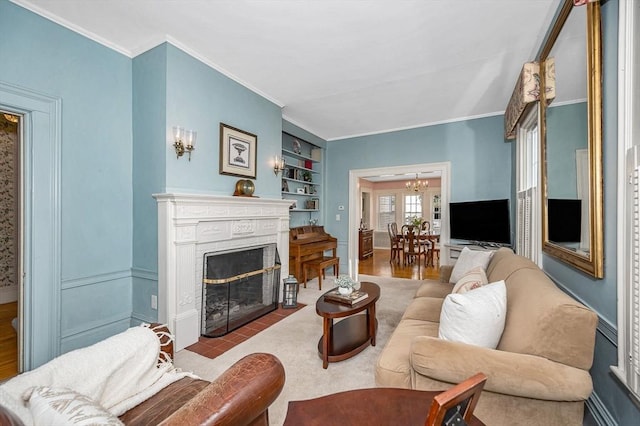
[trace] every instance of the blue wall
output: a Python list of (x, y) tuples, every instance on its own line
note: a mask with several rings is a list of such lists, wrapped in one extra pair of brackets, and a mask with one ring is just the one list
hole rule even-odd
[(132, 317), (133, 321), (148, 322), (157, 320), (157, 310), (151, 309), (151, 295), (157, 295), (158, 268), (157, 263), (157, 209), (152, 194), (164, 192), (166, 179), (166, 161), (171, 155), (164, 141), (169, 140), (166, 125), (166, 80), (167, 70), (166, 45), (161, 45), (138, 56), (133, 61), (133, 221), (135, 225), (133, 229), (132, 289), (133, 312)]
[[(327, 167), (330, 173), (326, 173), (325, 187), (330, 189), (326, 192), (325, 229), (339, 240), (339, 256), (347, 262), (346, 241), (348, 236), (349, 170), (428, 163), (451, 162), (451, 201), (465, 201), (504, 198), (511, 198), (512, 188), (512, 154), (513, 144), (505, 142), (503, 134), (504, 129), (503, 116), (495, 116), (413, 129), (327, 142)], [(334, 221), (337, 213), (341, 213), (342, 221)], [(345, 211), (338, 211), (338, 205), (345, 205)]]
[[(131, 111), (131, 60), (105, 47), (23, 9), (5, 0), (0, 0), (0, 58), (0, 81), (61, 99), (62, 106), (61, 235), (61, 292), (59, 300), (49, 300), (45, 303), (60, 304), (60, 350), (65, 351), (90, 343), (129, 325), (131, 306), (131, 291), (130, 280), (132, 220)], [(33, 306), (34, 310), (46, 308)], [(37, 286), (48, 283), (33, 283)]]
[[(157, 211), (153, 193), (174, 191), (231, 195), (237, 178), (218, 174), (219, 123), (223, 122), (258, 135), (256, 196), (280, 199), (280, 180), (272, 171), (274, 155), (280, 152), (282, 123), (281, 108), (169, 44), (164, 44), (131, 59), (5, 0), (0, 0), (0, 55), (3, 59), (0, 81), (62, 99), (61, 238), (61, 295), (46, 302), (58, 306), (60, 327), (59, 347), (50, 356), (92, 343), (127, 328), (132, 322), (156, 320), (157, 312), (150, 307), (151, 294), (157, 294)], [(177, 161), (170, 139), (170, 129), (175, 124), (198, 131), (198, 141), (190, 163), (185, 157)], [(39, 339), (37, 329), (32, 339)]]
[[(219, 175), (220, 127), (221, 122), (257, 135), (256, 196), (280, 199), (280, 179), (273, 172), (273, 158), (281, 149), (282, 120), (280, 107), (233, 81), (174, 46), (166, 43), (134, 58), (134, 192), (133, 321), (152, 321), (157, 319), (157, 311), (151, 308), (151, 295), (157, 294), (157, 206), (151, 194), (164, 192), (201, 193), (231, 195), (239, 177)], [(189, 162), (187, 155), (177, 160), (171, 139), (171, 128), (177, 125), (198, 131), (195, 148)]]

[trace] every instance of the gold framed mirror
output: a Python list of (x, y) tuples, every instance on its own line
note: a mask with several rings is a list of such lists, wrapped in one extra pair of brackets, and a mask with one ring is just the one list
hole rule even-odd
[[(543, 252), (597, 278), (603, 278), (602, 140), (601, 47), (600, 4), (596, 2), (574, 7), (572, 0), (564, 0), (541, 49), (538, 59), (540, 63), (541, 83), (540, 121), (542, 196), (542, 224)], [(551, 99), (545, 86), (547, 69), (550, 74), (555, 74), (555, 98)], [(585, 64), (575, 71), (575, 64)]]

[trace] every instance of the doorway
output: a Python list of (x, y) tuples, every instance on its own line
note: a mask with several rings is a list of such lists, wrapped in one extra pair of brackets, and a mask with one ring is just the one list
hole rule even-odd
[(441, 259), (447, 259), (448, 257), (446, 246), (449, 240), (448, 212), (447, 208), (450, 198), (451, 162), (443, 162), (441, 163), (428, 163), (400, 166), (381, 167), (368, 169), (358, 169), (350, 170), (349, 175), (349, 209), (348, 252), (349, 265), (355, 265), (354, 271), (358, 271), (359, 260), (358, 251), (358, 236), (360, 216), (360, 206), (358, 205), (361, 201), (359, 193), (359, 185), (360, 179), (375, 176), (402, 175), (414, 174), (418, 171), (426, 173), (436, 173), (440, 176), (441, 182), (440, 196), (438, 200), (440, 205), (439, 212), (440, 225)]
[(14, 376), (20, 371), (19, 359), (20, 347), (19, 341), (20, 307), (20, 290), (22, 285), (21, 262), (21, 186), (21, 133), (22, 117), (0, 109), (0, 244), (0, 380), (4, 380)]

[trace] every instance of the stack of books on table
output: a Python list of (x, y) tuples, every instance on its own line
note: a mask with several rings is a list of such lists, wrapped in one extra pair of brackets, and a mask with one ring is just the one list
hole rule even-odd
[(341, 294), (337, 289), (327, 293), (324, 297), (325, 301), (338, 303), (348, 305), (352, 305), (361, 301), (367, 298), (369, 296), (366, 292), (358, 290), (351, 293), (352, 294), (345, 295)]

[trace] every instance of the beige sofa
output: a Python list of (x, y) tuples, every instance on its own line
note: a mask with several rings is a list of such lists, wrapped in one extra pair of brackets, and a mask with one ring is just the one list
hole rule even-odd
[(592, 392), (592, 382), (589, 372), (593, 359), (597, 315), (559, 289), (532, 261), (514, 254), (510, 249), (502, 248), (494, 253), (487, 268), (488, 282), (505, 280), (507, 292), (507, 313), (504, 331), (496, 350), (438, 339), (438, 332), (441, 307), (445, 296), (451, 292), (454, 284), (447, 283), (452, 267), (442, 267), (441, 282), (427, 281), (420, 287), (380, 356), (376, 366), (376, 382), (378, 386), (430, 390), (446, 389), (478, 372), (486, 374), (488, 379), (474, 414), (488, 425), (582, 425), (584, 402)]

